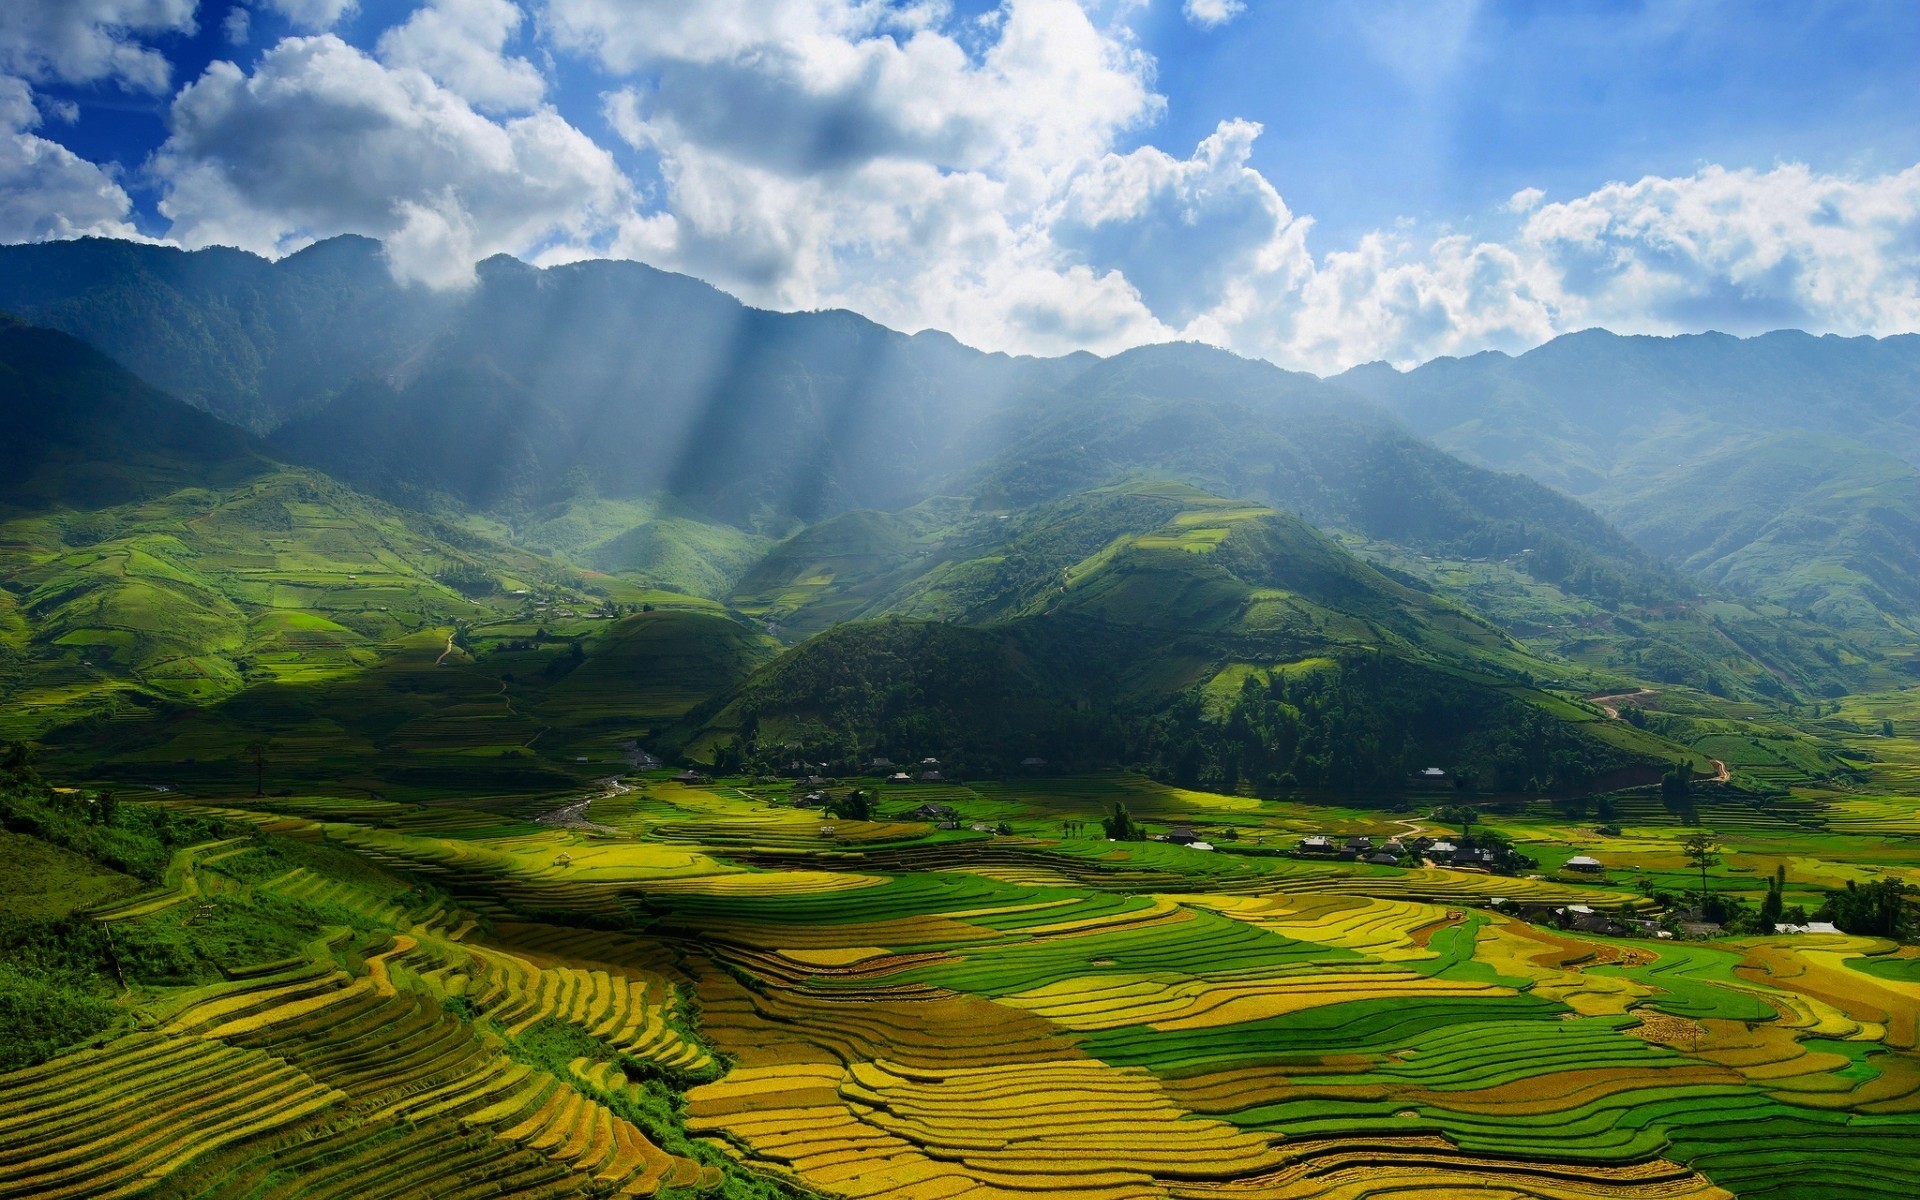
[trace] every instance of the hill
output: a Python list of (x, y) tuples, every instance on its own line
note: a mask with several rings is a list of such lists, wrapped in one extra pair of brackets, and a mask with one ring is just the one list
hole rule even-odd
[(1603, 771), (1680, 753), (1657, 739), (1594, 722), (1592, 713), (1532, 689), (1534, 672), (1556, 670), (1474, 614), (1379, 573), (1292, 515), (1174, 484), (1141, 483), (1085, 493), (990, 524), (998, 539), (965, 527), (937, 550), (915, 560), (899, 526), (871, 519), (835, 531), (834, 545), (862, 543), (885, 586), (824, 570), (810, 554), (788, 556), (825, 578), (792, 612), (799, 625), (821, 610), (885, 617), (837, 624), (765, 667), (736, 692), (692, 713), (665, 745), (726, 767), (797, 746), (801, 754), (840, 764), (927, 750), (964, 769), (1003, 771), (1028, 758), (1081, 767), (1131, 761), (1188, 783), (1391, 789), (1426, 760), (1446, 760), (1503, 788), (1571, 788)]
[(568, 577), (539, 558), (359, 495), (326, 476), (273, 462), (252, 437), (150, 388), (91, 348), (63, 334), (9, 323), (0, 326), (0, 417), (10, 429), (0, 503), (0, 686), (7, 736), (37, 732), (91, 713), (139, 717), (159, 702), (210, 702), (259, 681), (326, 678), (355, 672), (377, 658), (383, 646), (411, 630), (481, 615), (507, 602), (506, 592)]

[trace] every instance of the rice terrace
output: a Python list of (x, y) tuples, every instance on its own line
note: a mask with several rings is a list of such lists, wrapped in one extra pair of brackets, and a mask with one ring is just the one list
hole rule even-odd
[(1911, 0), (1530, 3), (1525, 0), (5, 0), (0, 5), (0, 1200), (1876, 1200), (1909, 1200), (1920, 1177), (1920, 25)]

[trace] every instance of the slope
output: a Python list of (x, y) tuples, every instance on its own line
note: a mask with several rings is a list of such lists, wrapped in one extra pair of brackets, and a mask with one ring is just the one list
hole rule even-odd
[(0, 327), (0, 417), (10, 430), (0, 491), (0, 572), (6, 595), (0, 623), (0, 685), (9, 736), (44, 730), (91, 712), (115, 710), (137, 717), (159, 700), (205, 702), (237, 691), (250, 681), (334, 676), (362, 668), (391, 640), (413, 629), (490, 612), (506, 591), (550, 577), (553, 569), (531, 556), (363, 497), (324, 476), (275, 464), (246, 434), (154, 391), (82, 343), (59, 333), (8, 323)]
[(1610, 485), (1604, 504), (1631, 537), (1713, 585), (1775, 600), (1841, 628), (1869, 630), (1884, 620), (1889, 636), (1911, 641), (1920, 612), (1920, 470), (1892, 455), (1832, 436), (1793, 432), (1734, 442), (1681, 467)]

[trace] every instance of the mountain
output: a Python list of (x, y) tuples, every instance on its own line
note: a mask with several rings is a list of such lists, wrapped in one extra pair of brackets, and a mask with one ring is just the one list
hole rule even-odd
[(1318, 523), (1423, 546), (1537, 549), (1542, 572), (1628, 592), (1666, 587), (1637, 552), (1584, 510), (1523, 479), (1497, 477), (1449, 459), (1349, 389), (1199, 346), (1153, 346), (1103, 361), (1084, 354), (1044, 360), (978, 352), (940, 333), (898, 334), (848, 312), (774, 313), (748, 308), (701, 282), (629, 262), (585, 262), (539, 270), (503, 257), (484, 262), (467, 293), (428, 294), (387, 281), (377, 244), (337, 238), (275, 263), (225, 251), (192, 254), (100, 240), (0, 249), (0, 303), (72, 331), (196, 405), (270, 433), (274, 453), (411, 507), (473, 506), (523, 525), (599, 499), (671, 501), (696, 516), (772, 537), (856, 508), (896, 511), (942, 493), (1019, 506), (1142, 470), (1299, 511)]
[(1671, 462), (1712, 449), (1727, 436), (1792, 431), (1825, 433), (1869, 444), (1920, 465), (1920, 335), (1844, 338), (1783, 331), (1746, 339), (1715, 333), (1669, 337), (1623, 336), (1592, 329), (1560, 337), (1516, 358), (1492, 351), (1463, 359), (1441, 358), (1404, 373), (1380, 363), (1354, 368), (1333, 381), (1376, 400), (1444, 448), (1496, 469), (1519, 471), (1578, 497), (1602, 491), (1617, 475), (1657, 456)]
[(1773, 599), (1840, 628), (1881, 631), (1892, 637), (1911, 642), (1920, 628), (1920, 469), (1893, 455), (1833, 436), (1809, 433), (1779, 433), (1731, 442), (1683, 465), (1613, 485), (1606, 504), (1624, 530), (1644, 546), (1714, 586)]
[(217, 247), (188, 252), (166, 247), (95, 238), (0, 247), (0, 310), (83, 339), (155, 386), (189, 404), (256, 432), (265, 432), (332, 395), (378, 362), (398, 361), (446, 320), (459, 301), (453, 296), (394, 284), (377, 241), (340, 236), (274, 262), (237, 250)]
[(1920, 465), (1920, 336), (1842, 338), (1785, 331), (1743, 340), (1718, 333), (1667, 338), (1628, 337), (1592, 330), (1562, 337), (1517, 358), (1491, 352), (1464, 359), (1439, 359), (1404, 374), (1380, 363), (1353, 369), (1334, 381), (1374, 399), (1444, 448), (1490, 468), (1521, 471), (1583, 500), (1663, 560), (1731, 591), (1811, 611), (1870, 642), (1905, 636), (1920, 596), (1912, 565), (1910, 484), (1901, 480)]

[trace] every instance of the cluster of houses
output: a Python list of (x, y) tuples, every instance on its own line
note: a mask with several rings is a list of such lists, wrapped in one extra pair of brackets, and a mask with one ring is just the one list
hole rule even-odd
[(1495, 870), (1509, 865), (1513, 855), (1506, 847), (1463, 847), (1446, 840), (1424, 837), (1390, 838), (1378, 843), (1372, 838), (1364, 835), (1340, 839), (1323, 835), (1311, 835), (1300, 840), (1296, 849), (1297, 855), (1392, 866), (1426, 864)]
[(941, 769), (942, 764), (937, 758), (927, 757), (920, 760), (918, 772), (914, 772), (909, 764), (897, 764), (887, 757), (875, 757), (865, 765), (870, 774), (885, 775), (885, 781), (890, 784), (905, 784), (914, 782), (933, 783), (945, 782), (946, 778)]

